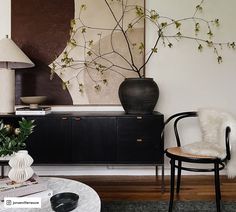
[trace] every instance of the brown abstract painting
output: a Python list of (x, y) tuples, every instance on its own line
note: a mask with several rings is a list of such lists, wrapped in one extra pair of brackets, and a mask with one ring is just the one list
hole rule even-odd
[(47, 104), (72, 105), (72, 100), (68, 91), (61, 88), (61, 80), (58, 76), (52, 82), (50, 79), (50, 69), (48, 66), (65, 47), (68, 39), (69, 39), (70, 21), (74, 16), (74, 0), (68, 0), (12, 0), (12, 38), (17, 44), (35, 64), (35, 67), (30, 69), (20, 69), (16, 71), (16, 104), (20, 104), (20, 96), (25, 96), (44, 95), (48, 97)]
[[(144, 8), (144, 0), (109, 1), (101, 0), (19, 0), (12, 0), (12, 38), (30, 58), (36, 64), (35, 68), (16, 71), (16, 103), (20, 104), (19, 96), (44, 95), (48, 97), (48, 104), (67, 105), (113, 105), (120, 104), (118, 97), (118, 89), (121, 82), (127, 77), (139, 77), (129, 68), (130, 56), (127, 47), (126, 41), (121, 31), (117, 30), (117, 24), (116, 19), (122, 19), (121, 24), (128, 29), (128, 25), (135, 15), (135, 11), (130, 10), (122, 17), (124, 5), (121, 7), (119, 2), (127, 2), (126, 5), (138, 5)], [(126, 34), (130, 44), (144, 44), (144, 22), (141, 22)], [(137, 66), (141, 66), (144, 59), (144, 53), (140, 53), (139, 48), (132, 48), (133, 60)], [(112, 10), (115, 14), (112, 14), (107, 6), (106, 2), (110, 2)]]

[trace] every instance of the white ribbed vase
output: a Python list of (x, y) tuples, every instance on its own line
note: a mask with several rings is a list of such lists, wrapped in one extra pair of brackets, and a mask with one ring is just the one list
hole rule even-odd
[(18, 183), (20, 183), (24, 182), (33, 176), (34, 172), (32, 168), (30, 166), (32, 165), (33, 161), (32, 157), (29, 155), (27, 150), (20, 150), (9, 160), (9, 164), (11, 168), (11, 169), (8, 174), (8, 177), (12, 180)]

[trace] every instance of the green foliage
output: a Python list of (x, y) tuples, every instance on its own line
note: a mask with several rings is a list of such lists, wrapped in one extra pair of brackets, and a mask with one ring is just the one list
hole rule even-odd
[(86, 33), (86, 28), (82, 28), (81, 32), (84, 33)]
[(200, 25), (197, 21), (197, 23), (195, 23), (195, 33), (197, 34), (200, 30)]
[[(145, 51), (144, 50), (145, 47), (143, 42), (141, 42), (138, 48), (139, 49), (139, 53), (141, 54)], [(153, 47), (153, 49), (154, 49), (154, 48)]]
[(108, 83), (107, 79), (103, 79), (103, 84), (108, 85)]
[(101, 86), (98, 84), (93, 87), (97, 90), (95, 91), (100, 91), (101, 90)]
[(150, 19), (153, 21), (157, 21), (158, 17), (159, 19), (159, 15), (155, 10), (151, 10), (150, 13)]
[(133, 27), (133, 26), (130, 22), (128, 25), (129, 30), (130, 29), (134, 28)]
[(174, 22), (177, 29), (179, 29), (181, 25), (182, 24), (178, 21), (176, 21)]
[(171, 48), (173, 47), (173, 44), (172, 43), (168, 43), (168, 47)]
[(136, 8), (135, 6), (137, 16), (141, 17), (144, 16), (144, 12), (143, 8), (137, 5), (136, 4)]
[(90, 52), (89, 50), (87, 53), (88, 56), (91, 56), (92, 54), (91, 50)]
[(66, 65), (70, 64), (75, 60), (73, 58), (68, 56), (68, 52), (66, 50), (63, 54), (63, 56), (61, 60), (61, 61), (63, 64), (63, 65), (67, 66)]
[(217, 59), (219, 64), (223, 62), (223, 60), (221, 56), (218, 56)]
[(215, 19), (214, 22), (214, 23), (218, 28), (220, 24), (219, 23), (219, 19)]
[(228, 47), (234, 49), (235, 49), (235, 42), (231, 42), (233, 43), (228, 43)]
[(211, 30), (208, 30), (210, 31), (206, 34), (208, 35), (210, 39), (213, 37), (213, 34)]
[(74, 47), (78, 46), (77, 45), (77, 43), (75, 39), (71, 39), (69, 40), (69, 44), (70, 44)]
[(64, 81), (66, 82), (62, 82), (62, 89), (64, 90), (68, 89), (67, 88), (70, 84), (70, 82), (68, 81)]
[(86, 8), (87, 8), (85, 4), (82, 4), (80, 8), (82, 10), (86, 10)]
[[(88, 24), (83, 13), (86, 13), (87, 5), (81, 3), (78, 17), (70, 21), (70, 38), (67, 47), (58, 61), (53, 63), (51, 67), (50, 79), (52, 79), (55, 73), (62, 74), (69, 70), (75, 73), (70, 79), (66, 78), (62, 85), (62, 89), (67, 89), (71, 80), (77, 80), (79, 93), (83, 93), (84, 87), (79, 80), (79, 75), (85, 71), (93, 84), (96, 91), (100, 91), (103, 85), (107, 85), (108, 83), (106, 72), (110, 71), (123, 77), (125, 77), (122, 70), (135, 72), (139, 78), (144, 77), (143, 72), (153, 54), (160, 54), (159, 47), (161, 44), (165, 47), (174, 48), (176, 42), (182, 42), (185, 40), (190, 40), (197, 44), (196, 47), (197, 51), (201, 52), (208, 48), (215, 54), (217, 63), (221, 63), (223, 59), (219, 52), (225, 47), (232, 49), (236, 49), (235, 42), (221, 42), (215, 41), (214, 37), (217, 32), (215, 28), (220, 26), (220, 21), (217, 17), (210, 20), (205, 18), (206, 12), (204, 6), (205, 0), (198, 0), (195, 7), (193, 4), (194, 12), (186, 17), (176, 18), (160, 14), (159, 11), (153, 9), (147, 10), (144, 5), (137, 5), (129, 0), (124, 1), (120, 0), (104, 0), (110, 13), (110, 18), (115, 22), (114, 26), (103, 26), (103, 24), (96, 26)], [(133, 35), (136, 29), (140, 28), (140, 25), (148, 22), (153, 30), (152, 45), (149, 49), (145, 49), (145, 44), (140, 40), (136, 40), (129, 37)], [(116, 38), (117, 33), (121, 34), (125, 44), (121, 52), (117, 47)], [(110, 35), (109, 42), (111, 46), (111, 50), (107, 51), (103, 51), (104, 41), (104, 35)], [(137, 52), (144, 56), (143, 62), (137, 61), (135, 57)], [(74, 47), (82, 56), (77, 58), (77, 55), (73, 60)], [(95, 36), (97, 34), (98, 38), (91, 38), (90, 33), (92, 30)], [(186, 27), (193, 26), (189, 33), (186, 31)], [(111, 58), (118, 57), (121, 64)], [(200, 13), (204, 10), (204, 16)], [(95, 70), (96, 74), (92, 74)]]
[(203, 50), (203, 46), (200, 44), (199, 43), (198, 50), (201, 52)]
[(167, 26), (167, 22), (162, 22), (161, 25), (162, 29), (163, 28)]
[(79, 83), (79, 92), (82, 93), (83, 93), (84, 90), (83, 89), (84, 87), (82, 83)]
[(93, 44), (93, 40), (89, 40), (89, 46), (92, 46)]
[(157, 53), (157, 48), (156, 47), (154, 48), (150, 49), (155, 53)]
[(208, 40), (206, 40), (207, 46), (209, 47), (213, 47), (213, 42)]
[(202, 4), (200, 4), (196, 6), (196, 9), (200, 11), (204, 10), (203, 9), (201, 5)]
[(1, 121), (0, 119), (0, 156), (3, 156), (10, 155), (13, 153), (25, 148), (26, 147), (26, 143), (25, 142), (29, 135), (32, 133), (35, 126), (33, 123), (34, 123), (34, 120), (27, 120), (23, 118), (22, 119), (22, 120), (18, 122), (19, 126), (16, 128), (8, 124), (4, 124), (2, 119)]
[(176, 36), (181, 37), (182, 36), (181, 32), (177, 32), (176, 35)]

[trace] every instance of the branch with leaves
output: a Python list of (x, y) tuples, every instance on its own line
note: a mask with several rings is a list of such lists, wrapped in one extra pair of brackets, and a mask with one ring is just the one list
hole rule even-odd
[[(75, 73), (70, 78), (63, 82), (63, 89), (66, 89), (70, 84), (71, 80), (77, 79), (79, 86), (79, 92), (83, 93), (83, 83), (79, 82), (79, 75), (84, 72), (87, 72), (89, 77), (94, 84), (94, 88), (99, 91), (102, 84), (107, 86), (108, 80), (105, 73), (109, 71), (113, 72), (125, 78), (122, 70), (134, 72), (140, 78), (144, 77), (144, 69), (153, 55), (159, 53), (158, 46), (162, 45), (170, 48), (174, 48), (174, 43), (183, 40), (193, 40), (196, 44), (196, 48), (201, 52), (206, 48), (211, 48), (216, 57), (219, 64), (224, 60), (220, 54), (220, 50), (224, 47), (235, 49), (235, 42), (228, 42), (224, 43), (214, 41), (214, 29), (220, 26), (220, 21), (217, 17), (209, 21), (199, 15), (203, 12), (204, 0), (202, 0), (195, 8), (193, 15), (185, 18), (177, 19), (160, 15), (157, 10), (148, 10), (144, 7), (140, 5), (134, 5), (130, 4), (130, 0), (103, 0), (115, 24), (113, 28), (99, 27), (89, 25), (84, 21), (83, 16), (87, 8), (86, 4), (81, 4), (78, 18), (71, 20), (70, 39), (66, 48), (58, 62), (54, 62), (51, 67), (51, 80), (55, 73), (62, 75), (70, 69)], [(157, 33), (151, 49), (145, 51), (145, 46), (143, 41), (136, 43), (132, 43), (128, 33), (137, 28), (140, 23), (146, 21), (151, 23)], [(129, 56), (125, 57), (122, 53), (117, 50), (115, 46), (115, 33), (120, 33), (124, 40), (126, 51)], [(104, 32), (110, 32), (110, 40), (111, 50), (107, 52), (102, 52), (102, 41)], [(96, 51), (92, 48), (94, 45), (94, 40), (88, 38), (87, 34), (88, 30), (98, 34), (98, 50)], [(193, 36), (186, 35), (182, 30), (183, 26), (189, 23), (193, 25)], [(135, 56), (134, 52), (138, 52), (143, 55), (144, 60), (142, 64), (138, 66), (135, 62)], [(75, 59), (71, 53), (76, 49), (82, 52), (83, 58)], [(121, 13), (118, 17), (111, 4), (119, 5)], [(123, 65), (118, 64), (109, 56), (114, 55), (123, 61)], [(126, 25), (124, 20), (126, 15), (132, 13), (133, 17)], [(82, 44), (77, 41), (78, 34), (83, 41)], [(96, 73), (96, 79), (93, 74), (93, 73)]]
[(30, 134), (32, 133), (35, 126), (34, 124), (34, 120), (27, 120), (23, 118), (18, 122), (19, 126), (15, 128), (11, 125), (7, 124), (4, 124), (3, 120), (0, 120), (0, 156), (4, 156), (13, 154), (13, 153), (26, 148), (26, 141)]

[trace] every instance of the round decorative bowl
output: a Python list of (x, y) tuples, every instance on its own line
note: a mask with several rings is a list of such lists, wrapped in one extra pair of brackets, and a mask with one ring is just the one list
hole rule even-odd
[(56, 194), (50, 198), (50, 201), (52, 210), (56, 211), (57, 212), (66, 212), (71, 211), (77, 207), (79, 198), (79, 195), (75, 194), (77, 193), (67, 192), (62, 192), (64, 193), (60, 193)]
[(29, 105), (31, 109), (38, 108), (38, 105), (41, 104), (46, 101), (47, 97), (45, 96), (26, 96), (24, 97), (20, 97), (20, 100), (25, 104), (29, 104)]

